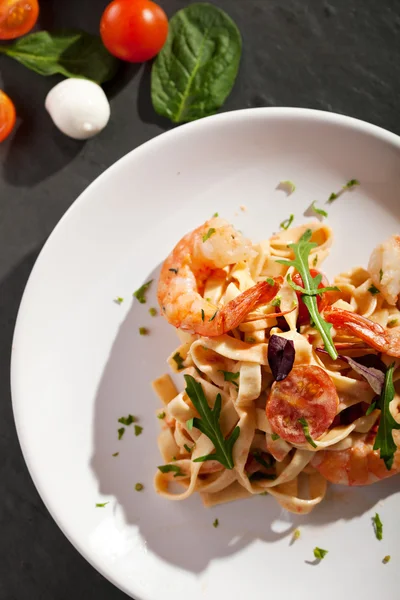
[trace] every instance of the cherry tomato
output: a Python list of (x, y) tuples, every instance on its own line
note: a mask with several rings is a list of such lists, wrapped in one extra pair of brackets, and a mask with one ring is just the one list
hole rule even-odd
[(10, 98), (2, 91), (0, 89), (0, 142), (6, 139), (11, 132), (15, 124), (16, 118), (16, 113), (14, 105)]
[[(298, 325), (306, 324), (310, 322), (310, 318), (308, 310), (301, 297), (301, 292), (296, 292), (298, 299), (299, 304)], [(329, 304), (329, 298), (328, 293), (323, 293), (317, 296), (317, 304), (319, 312), (322, 312), (325, 307)], [(299, 286), (303, 287), (303, 281), (301, 276), (299, 273), (295, 273), (292, 278), (294, 283)], [(323, 274), (322, 279), (320, 284), (319, 284), (318, 288), (323, 288), (329, 286), (329, 282)], [(313, 278), (320, 273), (317, 269), (310, 269), (310, 273)]]
[(0, 39), (4, 40), (13, 39), (26, 34), (33, 28), (37, 20), (39, 12), (38, 0), (0, 0)]
[(316, 440), (325, 432), (332, 423), (335, 417), (338, 403), (338, 396), (335, 386), (327, 373), (319, 366), (295, 366), (287, 377), (283, 380), (273, 384), (266, 406), (266, 415), (274, 431), (283, 439), (291, 443), (298, 444), (306, 441), (302, 425), (298, 420), (304, 418), (307, 422), (311, 437)]
[(168, 20), (162, 8), (150, 0), (113, 0), (106, 8), (102, 16), (100, 24), (100, 35), (105, 46), (111, 54), (123, 60), (136, 63), (146, 61), (158, 54), (167, 39), (168, 29)]

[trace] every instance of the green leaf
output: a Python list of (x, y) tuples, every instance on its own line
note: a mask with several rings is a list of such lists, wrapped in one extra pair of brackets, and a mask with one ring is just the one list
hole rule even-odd
[(280, 228), (286, 230), (290, 227), (294, 219), (294, 214), (291, 214), (289, 218), (285, 220), (280, 223)]
[(390, 328), (395, 327), (397, 325), (398, 321), (398, 319), (394, 319), (390, 320), (387, 324), (387, 327)]
[(397, 449), (392, 433), (393, 429), (400, 429), (400, 424), (396, 422), (391, 413), (389, 408), (390, 404), (394, 397), (395, 393), (393, 382), (393, 378), (394, 362), (387, 369), (385, 376), (385, 380), (378, 407), (381, 409), (381, 414), (378, 431), (375, 440), (373, 450), (380, 450), (380, 458), (384, 460), (387, 470), (391, 470), (393, 464), (394, 454)]
[(365, 415), (368, 416), (376, 409), (376, 401), (375, 401), (373, 402), (372, 402), (366, 411)]
[(129, 413), (128, 417), (122, 417), (118, 419), (118, 422), (124, 425), (128, 426), (131, 424), (136, 422), (137, 420), (137, 418), (130, 414)]
[(216, 528), (219, 526), (219, 522), (218, 518), (216, 518), (213, 523), (213, 527)]
[(184, 375), (186, 383), (186, 392), (200, 416), (200, 419), (195, 417), (193, 420), (193, 425), (208, 437), (212, 442), (215, 448), (215, 453), (200, 457), (194, 460), (194, 462), (203, 462), (209, 460), (215, 460), (219, 462), (226, 468), (230, 470), (234, 468), (234, 463), (232, 453), (234, 445), (240, 434), (240, 429), (237, 425), (233, 431), (226, 440), (222, 433), (219, 422), (221, 407), (221, 394), (217, 395), (213, 410), (209, 406), (202, 387), (191, 375)]
[(151, 95), (154, 108), (157, 113), (176, 123), (191, 121), (213, 114), (221, 107), (231, 91), (237, 75), (241, 54), (242, 43), (239, 30), (230, 17), (223, 11), (208, 3), (195, 3), (177, 12), (170, 21), (167, 41), (155, 60), (152, 68), (151, 81)]
[(166, 414), (165, 411), (163, 411), (157, 414), (157, 418), (161, 420), (165, 418)]
[(135, 486), (135, 490), (140, 492), (141, 491), (145, 488), (144, 487), (142, 483), (136, 483)]
[(372, 516), (372, 519), (374, 527), (376, 537), (379, 541), (383, 539), (383, 525), (381, 521), (380, 517), (378, 513), (377, 512), (373, 518)]
[(338, 198), (339, 198), (339, 194), (332, 192), (329, 197), (328, 199), (328, 203), (332, 203), (334, 201)]
[(167, 465), (158, 466), (157, 468), (163, 473), (174, 472), (176, 472), (175, 473), (174, 477), (183, 476), (186, 474), (182, 472), (180, 466), (176, 465), (167, 464)]
[(125, 428), (123, 427), (122, 427), (118, 429), (118, 440), (121, 440), (125, 432)]
[(216, 231), (215, 228), (210, 228), (206, 234), (204, 235), (203, 235), (202, 239), (203, 243), (209, 239)]
[(96, 507), (98, 507), (102, 508), (109, 504), (109, 502), (104, 502), (106, 503), (96, 503)]
[(137, 290), (133, 293), (133, 296), (137, 298), (137, 299), (141, 304), (146, 303), (146, 293), (150, 286), (153, 280), (151, 280), (144, 284)]
[(119, 305), (123, 303), (122, 302), (124, 301), (124, 298), (120, 297), (116, 297), (114, 300), (115, 303)]
[(290, 180), (283, 180), (279, 182), (278, 188), (284, 191), (289, 195), (290, 195), (295, 192), (296, 188), (296, 185)]
[(368, 290), (372, 295), (376, 295), (380, 293), (380, 291), (374, 284), (370, 284), (372, 285), (368, 288)]
[(313, 278), (309, 270), (308, 260), (311, 249), (318, 245), (310, 240), (313, 232), (309, 228), (301, 237), (297, 243), (289, 244), (289, 248), (291, 248), (295, 256), (295, 260), (277, 260), (278, 263), (288, 266), (294, 266), (302, 278), (304, 289), (300, 288), (303, 294), (302, 299), (309, 312), (311, 320), (315, 327), (320, 333), (326, 349), (332, 359), (336, 360), (338, 355), (330, 332), (332, 325), (324, 320), (318, 309), (315, 293), (321, 280), (320, 276)]
[(176, 352), (173, 356), (172, 358), (175, 362), (177, 366), (177, 370), (181, 370), (185, 368), (184, 364), (184, 360), (181, 356), (179, 352)]
[(158, 312), (157, 314), (157, 309), (153, 307), (149, 309), (149, 314), (153, 317), (157, 316)]
[(186, 444), (184, 444), (184, 447), (186, 451), (190, 454), (192, 451), (192, 449)]
[(224, 374), (224, 381), (231, 382), (237, 387), (239, 386), (235, 380), (239, 378), (240, 374), (240, 372), (235, 372), (237, 373), (221, 370), (218, 371)]
[(311, 204), (311, 208), (315, 213), (324, 217), (328, 217), (328, 215), (327, 211), (324, 210), (316, 207), (316, 201), (315, 201)]
[(383, 559), (382, 561), (385, 565), (386, 564), (390, 561), (391, 557), (390, 555), (386, 555)]
[(315, 558), (320, 560), (324, 558), (328, 552), (327, 550), (322, 549), (318, 547), (315, 547), (313, 552)]
[(278, 440), (280, 438), (279, 434), (273, 432), (271, 435), (271, 439), (274, 441)]
[(141, 435), (142, 431), (143, 431), (143, 427), (138, 425), (136, 425), (135, 424), (134, 429), (135, 436), (137, 436)]
[[(315, 296), (322, 294), (328, 291), (336, 291), (340, 292), (341, 290), (336, 286), (329, 286), (321, 288), (317, 287), (314, 287), (314, 289), (308, 290), (294, 283), (289, 273), (286, 278), (289, 284), (294, 290), (302, 293), (302, 295)], [(322, 274), (318, 274), (313, 278), (314, 286), (319, 286), (322, 278)]]
[(350, 189), (361, 184), (360, 183), (357, 179), (350, 179), (343, 187), (343, 189)]
[(92, 35), (82, 31), (64, 30), (56, 32), (39, 31), (25, 36), (8, 45), (0, 45), (0, 52), (16, 60), (28, 68), (43, 76), (47, 76), (59, 73), (66, 77), (83, 78), (91, 80), (100, 84), (112, 78), (116, 71), (119, 62), (105, 48), (99, 36)]
[(271, 305), (276, 307), (280, 307), (281, 303), (281, 298), (280, 296), (276, 296), (271, 302)]
[(309, 426), (307, 420), (303, 417), (297, 420), (301, 424), (303, 431), (304, 435), (307, 441), (312, 447), (316, 448), (317, 446), (311, 436), (309, 432)]

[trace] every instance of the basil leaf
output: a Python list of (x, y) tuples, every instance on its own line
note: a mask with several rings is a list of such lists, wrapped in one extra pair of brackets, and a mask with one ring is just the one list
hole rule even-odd
[(274, 334), (270, 338), (268, 345), (268, 362), (275, 380), (280, 381), (284, 380), (289, 374), (293, 367), (295, 356), (295, 350), (293, 341)]
[(213, 114), (220, 108), (231, 91), (237, 75), (240, 60), (242, 43), (240, 33), (235, 24), (225, 12), (208, 3), (195, 3), (177, 12), (169, 23), (169, 34), (166, 42), (153, 64), (151, 78), (151, 95), (154, 108), (157, 113), (168, 118), (175, 123), (191, 121)]
[[(374, 359), (367, 361), (367, 365), (362, 363), (361, 360), (366, 357), (353, 358), (339, 354), (338, 353), (338, 358), (348, 363), (350, 367), (367, 381), (375, 393), (376, 394), (381, 395), (385, 378), (383, 370), (378, 365), (382, 364), (384, 366), (381, 360), (373, 354)], [(319, 353), (328, 354), (328, 352), (321, 348), (315, 348)], [(375, 364), (378, 366), (369, 366), (368, 361), (371, 365)], [(367, 415), (369, 414), (367, 410)]]
[(119, 62), (105, 48), (99, 36), (92, 35), (82, 31), (71, 31), (63, 30), (56, 33), (52, 33), (45, 31), (36, 32), (25, 36), (8, 45), (0, 46), (0, 52), (16, 60), (28, 68), (43, 76), (47, 76), (59, 73), (66, 77), (85, 78), (96, 82), (100, 84), (112, 78), (116, 71)]

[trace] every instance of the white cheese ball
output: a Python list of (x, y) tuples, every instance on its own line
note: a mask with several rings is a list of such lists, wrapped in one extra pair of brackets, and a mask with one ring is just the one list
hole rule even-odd
[(110, 105), (104, 92), (99, 85), (89, 80), (74, 78), (64, 80), (51, 89), (45, 100), (45, 107), (49, 113), (54, 123), (65, 135), (78, 140), (83, 140), (94, 136), (98, 133), (107, 125), (110, 115)]

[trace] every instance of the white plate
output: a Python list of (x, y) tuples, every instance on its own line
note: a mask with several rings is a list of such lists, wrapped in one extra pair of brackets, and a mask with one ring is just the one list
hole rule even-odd
[[(132, 292), (148, 279), (157, 277), (159, 266), (180, 236), (218, 211), (255, 240), (267, 237), (293, 212), (296, 224), (306, 220), (302, 213), (313, 200), (328, 209), (336, 240), (326, 266), (328, 276), (366, 261), (375, 243), (399, 229), (400, 138), (373, 126), (338, 115), (305, 110), (269, 108), (239, 111), (210, 118), (168, 132), (127, 155), (94, 182), (65, 215), (45, 246), (32, 273), (20, 309), (14, 339), (12, 363), (12, 389), (15, 418), (24, 455), (34, 481), (49, 510), (70, 541), (105, 576), (131, 596), (144, 600), (247, 598), (263, 600), (269, 596), (307, 600), (322, 592), (325, 600), (350, 597), (350, 586), (354, 587), (355, 597), (367, 600), (399, 598), (399, 477), (362, 489), (332, 488), (327, 500), (308, 517), (296, 517), (281, 510), (272, 497), (261, 497), (205, 510), (197, 497), (183, 503), (169, 502), (155, 495), (152, 485), (153, 473), (161, 462), (156, 443), (159, 424), (154, 414), (158, 404), (149, 382), (166, 370), (165, 359), (177, 343), (174, 331), (161, 317), (151, 318), (147, 308), (156, 305), (154, 284), (146, 306), (132, 301)], [(138, 414), (144, 433), (137, 438), (130, 427), (121, 441), (117, 440), (118, 418), (129, 413)], [(351, 178), (358, 178), (362, 186), (326, 207), (325, 200)], [(384, 541), (376, 541), (370, 519), (378, 509), (384, 525)], [(289, 197), (275, 189), (280, 180), (293, 179), (298, 189)], [(318, 566), (311, 564), (315, 545), (330, 551)], [(291, 529), (301, 526), (301, 538), (290, 546)], [(151, 336), (139, 336), (138, 326), (150, 327)], [(120, 307), (112, 301), (117, 295), (126, 298)], [(133, 487), (139, 481), (146, 487), (140, 494)], [(385, 566), (381, 561), (389, 553), (393, 560)], [(95, 508), (95, 503), (108, 501), (106, 508)], [(211, 525), (217, 516), (220, 524), (217, 530)]]

